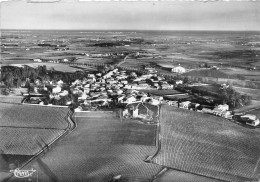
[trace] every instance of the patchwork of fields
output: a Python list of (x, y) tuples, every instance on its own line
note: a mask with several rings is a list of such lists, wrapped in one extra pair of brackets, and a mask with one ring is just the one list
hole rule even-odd
[[(37, 166), (39, 178), (44, 181), (53, 178), (59, 181), (99, 181), (97, 182), (107, 181), (113, 177), (120, 174), (125, 181), (149, 181), (154, 175), (160, 171), (161, 166), (144, 162), (144, 159), (149, 155), (151, 155), (156, 152), (155, 139), (156, 126), (140, 124), (134, 121), (125, 121), (115, 117), (111, 112), (88, 112), (84, 113), (77, 113), (74, 115), (74, 119), (77, 124), (77, 126), (70, 135), (65, 138), (39, 160), (34, 162), (31, 165)], [(49, 170), (43, 170), (47, 168)]]
[(183, 171), (228, 181), (251, 181), (259, 178), (260, 169), (259, 165), (260, 155), (260, 130), (244, 128), (240, 126), (221, 118), (199, 113), (167, 106), (162, 106), (160, 118), (161, 128), (161, 146), (159, 152), (153, 159), (154, 163)]
[[(156, 145), (157, 125), (145, 125), (131, 119), (121, 120), (114, 111), (98, 111), (75, 113), (73, 117), (77, 126), (72, 132), (49, 149), (45, 154), (25, 166), (26, 170), (32, 168), (37, 170), (38, 178), (43, 181), (89, 181), (106, 182), (116, 175), (122, 175), (123, 181), (134, 181), (143, 182), (152, 181), (165, 165), (169, 169), (155, 180), (164, 182), (168, 181), (205, 182), (216, 182), (220, 180), (233, 181), (250, 181), (259, 179), (260, 168), (259, 164), (260, 156), (260, 130), (245, 128), (222, 118), (163, 105), (160, 112), (160, 132), (159, 149)], [(1, 151), (0, 162), (0, 172), (8, 170), (8, 164), (20, 158), (21, 163), (25, 162), (37, 152), (63, 134), (68, 125), (65, 120), (69, 110), (68, 108), (34, 106), (28, 105), (0, 103), (0, 147)], [(150, 109), (158, 116), (157, 107), (150, 105)], [(143, 161), (149, 156), (153, 156), (151, 164)], [(33, 175), (29, 180), (36, 181), (36, 175)], [(12, 178), (8, 181), (16, 181), (16, 178)]]
[[(6, 177), (11, 174), (5, 172), (10, 170), (9, 165), (13, 165), (16, 167), (20, 167), (25, 163), (31, 158), (57, 139), (65, 133), (69, 126), (68, 125), (67, 117), (69, 113), (69, 108), (47, 107), (6, 103), (0, 103), (0, 181), (3, 181), (2, 177)], [(1, 175), (1, 174), (6, 174), (2, 176)]]

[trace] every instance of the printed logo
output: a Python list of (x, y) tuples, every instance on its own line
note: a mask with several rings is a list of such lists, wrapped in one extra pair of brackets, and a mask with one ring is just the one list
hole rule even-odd
[(16, 170), (10, 170), (10, 172), (14, 173), (14, 176), (18, 178), (24, 178), (32, 176), (33, 173), (37, 171), (33, 169), (29, 170), (21, 170), (18, 168), (14, 169)]

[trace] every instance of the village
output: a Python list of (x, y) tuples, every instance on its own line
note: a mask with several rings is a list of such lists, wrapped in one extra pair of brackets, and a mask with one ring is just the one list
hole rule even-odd
[[(176, 87), (183, 84), (183, 80), (176, 80), (175, 84), (172, 84), (162, 76), (157, 75), (156, 70), (148, 67), (145, 73), (138, 76), (138, 74), (134, 72), (130, 72), (116, 68), (111, 69), (105, 73), (92, 73), (87, 75), (87, 77), (81, 80), (77, 79), (69, 85), (61, 80), (57, 81), (45, 81), (35, 80), (33, 91), (29, 93), (24, 94), (25, 98), (23, 103), (46, 105), (50, 106), (55, 105), (59, 105), (70, 106), (76, 112), (82, 112), (92, 110), (98, 110), (116, 108), (123, 108), (122, 117), (125, 118), (136, 118), (150, 120), (150, 121), (155, 119), (149, 115), (148, 108), (146, 113), (138, 113), (139, 104), (128, 107), (132, 104), (141, 103), (146, 103), (154, 106), (158, 106), (162, 104), (167, 104), (171, 106), (217, 116), (231, 120), (235, 118), (238, 119), (227, 104), (215, 104), (214, 108), (188, 100), (178, 99), (178, 96), (189, 95), (188, 93), (174, 92), (175, 99), (169, 99), (163, 95), (158, 95), (145, 92), (150, 89), (155, 91), (164, 90), (170, 90), (175, 91)], [(259, 120), (254, 116), (240, 114), (239, 119), (244, 121), (249, 125), (255, 126), (259, 125)], [(228, 87), (224, 83), (221, 87)], [(176, 67), (179, 69), (182, 67), (178, 66)], [(177, 70), (183, 72), (186, 70)]]

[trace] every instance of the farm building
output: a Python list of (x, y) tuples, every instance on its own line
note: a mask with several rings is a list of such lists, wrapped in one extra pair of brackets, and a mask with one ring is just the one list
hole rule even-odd
[(189, 101), (184, 101), (186, 102), (182, 102), (179, 104), (179, 108), (188, 109), (189, 109), (189, 108), (191, 104), (191, 102)]
[(171, 71), (177, 73), (185, 73), (186, 71), (187, 70), (183, 67), (179, 65), (175, 67), (173, 67)]
[(225, 104), (221, 105), (219, 105), (215, 108), (214, 109), (214, 110), (225, 111), (229, 110), (229, 105)]

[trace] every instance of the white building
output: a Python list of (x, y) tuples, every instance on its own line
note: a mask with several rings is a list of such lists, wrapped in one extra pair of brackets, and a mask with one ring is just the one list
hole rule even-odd
[(214, 109), (214, 110), (225, 111), (229, 110), (229, 105), (225, 104), (221, 105), (219, 105), (215, 108)]
[(176, 82), (177, 86), (179, 84), (183, 84), (183, 81), (181, 80), (177, 80)]
[(177, 66), (173, 68), (172, 67), (172, 72), (179, 73), (185, 73), (186, 71), (187, 70), (183, 67), (179, 65), (180, 66)]
[(56, 87), (52, 89), (52, 93), (57, 93), (61, 92), (61, 88), (58, 84)]
[(189, 109), (189, 105), (192, 103), (189, 101), (184, 101), (186, 102), (182, 102), (179, 104), (179, 108), (188, 109)]

